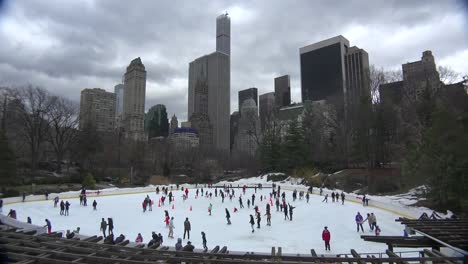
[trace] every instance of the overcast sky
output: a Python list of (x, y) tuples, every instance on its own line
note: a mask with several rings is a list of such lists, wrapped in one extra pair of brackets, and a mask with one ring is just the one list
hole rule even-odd
[(292, 101), (300, 102), (299, 48), (315, 42), (341, 34), (348, 39), (350, 43), (366, 50), (369, 54), (370, 63), (388, 69), (398, 68), (403, 63), (419, 60), (423, 50), (431, 49), (438, 65), (449, 66), (461, 73), (468, 74), (468, 10), (463, 1), (391, 1), (387, 0), (377, 1), (312, 1), (276, 0), (254, 1), (180, 1), (176, 0), (166, 1), (72, 0), (0, 1), (0, 85), (16, 85), (31, 84), (41, 86), (52, 92), (78, 101), (81, 89), (97, 87), (112, 91), (115, 84), (120, 82), (127, 65), (134, 57), (141, 57), (147, 71), (146, 109), (158, 103), (166, 104), (169, 115), (176, 114), (182, 122), (187, 116), (188, 65), (191, 60), (215, 51), (215, 30), (216, 16), (227, 11), (231, 18), (231, 112), (237, 111), (237, 91), (251, 87), (257, 87), (260, 94), (273, 91), (273, 77), (286, 74), (291, 74)]

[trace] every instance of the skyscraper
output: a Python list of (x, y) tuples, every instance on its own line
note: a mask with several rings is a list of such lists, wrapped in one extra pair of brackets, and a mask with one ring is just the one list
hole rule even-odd
[(275, 93), (273, 92), (269, 92), (271, 93), (267, 93), (260, 95), (259, 100), (260, 102), (259, 109), (260, 121), (261, 129), (263, 132), (265, 128), (267, 123), (271, 121), (274, 117), (275, 109)]
[(124, 89), (124, 85), (122, 84), (118, 84), (114, 86), (114, 91), (116, 98), (116, 115), (121, 114), (123, 111), (123, 105)]
[(144, 127), (145, 94), (146, 92), (146, 69), (139, 57), (131, 61), (131, 62), (127, 68), (124, 79), (124, 88), (123, 111), (123, 126), (125, 130), (125, 134), (127, 138), (131, 138), (135, 140), (145, 140)]
[(300, 48), (301, 83), (302, 101), (308, 101), (331, 100), (330, 102), (343, 107), (347, 112), (351, 106), (359, 102), (362, 96), (366, 96), (370, 95), (369, 59), (366, 51), (355, 46), (349, 48), (349, 41), (341, 35)]
[[(229, 150), (230, 140), (229, 132), (230, 128), (229, 122), (230, 112), (230, 67), (229, 56), (223, 53), (215, 52), (214, 53), (203, 56), (190, 63), (189, 68), (189, 90), (188, 115), (193, 128), (198, 129), (196, 120), (192, 120), (194, 115), (198, 115), (196, 119), (205, 123), (203, 126), (207, 129), (211, 126), (213, 132), (205, 131), (198, 131), (200, 138), (200, 143), (202, 147), (210, 141), (215, 149), (224, 150)], [(211, 133), (212, 140), (205, 140), (203, 136)], [(207, 115), (203, 118), (201, 115)]]
[(109, 132), (113, 131), (114, 127), (115, 115), (115, 107), (116, 99), (114, 93), (108, 92), (102, 89), (96, 88), (90, 89), (88, 88), (81, 91), (80, 108), (80, 114), (79, 127), (81, 130), (89, 126), (94, 128), (98, 131), (105, 132)]
[(217, 18), (217, 34), (216, 43), (217, 51), (196, 59), (189, 64), (188, 116), (192, 127), (197, 130), (200, 140), (201, 147), (212, 147), (219, 150), (229, 151), (230, 147), (230, 58), (230, 19), (226, 13)]
[(346, 90), (346, 101), (348, 106), (358, 105), (362, 97), (366, 96), (370, 98), (371, 94), (370, 88), (369, 63), (368, 53), (366, 51), (355, 46), (348, 49), (345, 55), (345, 68)]
[(240, 114), (243, 102), (249, 99), (253, 99), (257, 107), (258, 107), (258, 92), (257, 88), (253, 87), (252, 87), (238, 92), (238, 109)]
[(216, 51), (221, 52), (229, 56), (230, 56), (230, 19), (227, 13), (221, 15), (217, 17), (216, 22)]
[(338, 96), (342, 98), (345, 91), (345, 64), (344, 60), (345, 54), (349, 46), (349, 41), (340, 35), (323, 41), (300, 48), (301, 85), (302, 102), (329, 99), (333, 96)]
[(290, 80), (290, 76), (288, 75), (283, 75), (285, 76), (281, 76), (274, 79), (275, 99), (275, 103), (276, 107), (282, 107), (287, 106), (291, 104), (291, 97)]
[(122, 84), (118, 84), (114, 86), (114, 91), (116, 100), (115, 105), (116, 110), (115, 115), (115, 128), (117, 128), (121, 127), (122, 114), (123, 110), (123, 105), (124, 89), (124, 85)]

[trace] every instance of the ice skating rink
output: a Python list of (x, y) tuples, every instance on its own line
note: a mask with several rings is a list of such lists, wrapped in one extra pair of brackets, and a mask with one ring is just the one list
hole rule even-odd
[[(3, 211), (6, 215), (10, 209), (16, 209), (18, 220), (26, 222), (28, 216), (32, 217), (32, 224), (45, 225), (45, 218), (51, 220), (53, 231), (81, 228), (80, 234), (91, 235), (101, 235), (100, 226), (101, 218), (113, 217), (115, 235), (124, 234), (128, 240), (134, 241), (139, 232), (143, 235), (144, 243), (150, 242), (152, 230), (163, 235), (165, 245), (174, 246), (177, 239), (183, 237), (183, 223), (186, 217), (190, 219), (192, 230), (189, 238), (197, 250), (202, 248), (201, 230), (206, 233), (208, 249), (218, 245), (227, 246), (230, 251), (271, 252), (271, 247), (282, 247), (283, 253), (299, 253), (310, 254), (310, 249), (315, 249), (317, 253), (325, 253), (324, 246), (321, 236), (323, 227), (327, 226), (331, 233), (331, 254), (348, 253), (351, 248), (363, 253), (384, 252), (387, 247), (383, 244), (365, 242), (359, 237), (364, 233), (356, 231), (355, 216), (358, 211), (365, 217), (369, 213), (373, 212), (381, 229), (381, 235), (403, 235), (403, 226), (395, 220), (399, 215), (372, 207), (364, 207), (360, 204), (349, 201), (333, 203), (330, 196), (328, 203), (322, 202), (323, 196), (312, 194), (308, 204), (305, 199), (292, 201), (292, 191), (286, 191), (286, 200), (294, 206), (293, 221), (285, 220), (283, 212), (277, 212), (275, 204), (271, 207), (272, 217), (270, 226), (266, 226), (266, 205), (269, 201), (270, 189), (257, 190), (255, 202), (262, 214), (261, 228), (252, 233), (249, 222), (249, 214), (255, 215), (253, 207), (247, 209), (247, 198), (251, 199), (254, 189), (247, 188), (246, 196), (242, 195), (245, 208), (240, 209), (238, 199), (243, 189), (235, 189), (235, 196), (231, 202), (227, 196), (222, 204), (220, 196), (215, 197), (214, 189), (205, 189), (213, 193), (212, 199), (200, 196), (195, 200), (195, 189), (190, 189), (188, 200), (183, 201), (181, 191), (174, 191), (174, 210), (167, 200), (165, 206), (158, 207), (158, 201), (162, 193), (158, 195), (154, 192), (148, 193), (93, 197), (88, 197), (88, 206), (79, 206), (79, 198), (67, 199), (71, 204), (69, 216), (60, 216), (58, 207), (53, 207), (53, 197), (47, 201), (19, 203), (4, 205)], [(168, 210), (175, 222), (174, 239), (167, 238), (168, 230), (164, 222), (164, 210)], [(143, 213), (142, 202), (147, 195), (155, 201), (152, 210)], [(228, 225), (225, 216), (225, 207), (230, 211), (232, 225)], [(364, 222), (365, 235), (375, 235)], [(91, 204), (95, 198), (98, 204), (97, 211), (93, 211)], [(213, 211), (210, 217), (207, 208), (211, 202), (213, 206)], [(268, 198), (260, 203), (260, 195), (264, 195)], [(234, 213), (234, 208), (238, 208), (238, 212)], [(183, 242), (184, 246), (188, 239)]]

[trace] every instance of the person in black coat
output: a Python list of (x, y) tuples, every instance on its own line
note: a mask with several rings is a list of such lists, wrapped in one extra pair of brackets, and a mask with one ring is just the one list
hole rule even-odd
[(194, 251), (194, 247), (189, 240), (187, 243), (187, 245), (185, 245), (182, 249), (182, 251), (192, 252)]
[(252, 232), (253, 234), (254, 230), (254, 225), (255, 223), (254, 218), (252, 214), (250, 214), (250, 219), (249, 223), (251, 224)]
[(257, 228), (260, 228), (261, 217), (260, 212), (257, 212), (257, 218), (256, 216), (257, 220)]
[(114, 224), (113, 225), (113, 220), (112, 218), (108, 218), (108, 232), (109, 234), (113, 234)]
[(289, 204), (288, 203), (289, 207), (289, 217), (290, 219), (288, 220), (292, 221), (293, 217), (293, 209), (296, 208), (291, 205)]
[(114, 242), (116, 244), (123, 242), (125, 240), (125, 236), (123, 234), (119, 234), (121, 235), (117, 237)]
[(226, 214), (227, 224), (230, 225), (231, 223), (230, 218), (230, 214), (228, 209), (226, 207), (225, 210)]

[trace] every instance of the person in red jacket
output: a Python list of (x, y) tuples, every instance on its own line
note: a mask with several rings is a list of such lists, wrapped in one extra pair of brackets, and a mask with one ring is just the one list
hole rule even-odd
[(325, 248), (326, 250), (330, 250), (330, 241), (331, 235), (328, 229), (327, 230), (327, 226), (325, 226), (323, 231), (322, 234), (322, 239), (324, 240), (325, 244)]

